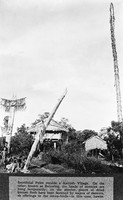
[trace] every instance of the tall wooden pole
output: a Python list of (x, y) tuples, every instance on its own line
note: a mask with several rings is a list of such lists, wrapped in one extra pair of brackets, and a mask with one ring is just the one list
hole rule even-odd
[(56, 112), (62, 101), (66, 95), (67, 93), (67, 89), (66, 89), (60, 99), (58, 99), (58, 101), (51, 113), (48, 118), (46, 122), (46, 123), (42, 129), (41, 126), (38, 130), (37, 134), (36, 135), (35, 140), (32, 146), (28, 156), (24, 167), (22, 171), (25, 173), (27, 172), (28, 168), (29, 165), (33, 155), (36, 150), (37, 146), (40, 140), (41, 144), (43, 141), (43, 137), (47, 128)]
[(10, 109), (10, 114), (8, 123), (8, 127), (6, 141), (8, 144), (8, 153), (10, 153), (10, 146), (12, 134), (14, 122), (15, 112), (15, 108), (13, 105)]
[(118, 122), (122, 122), (123, 121), (122, 112), (121, 96), (120, 83), (119, 71), (118, 62), (117, 56), (116, 45), (115, 35), (114, 31), (115, 25), (114, 7), (112, 3), (110, 5), (110, 23), (111, 39), (112, 49), (114, 64), (114, 70), (115, 82), (116, 94), (117, 106), (117, 110)]

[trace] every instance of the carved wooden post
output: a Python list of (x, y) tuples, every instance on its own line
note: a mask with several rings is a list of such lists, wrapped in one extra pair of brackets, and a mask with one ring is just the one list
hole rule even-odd
[(6, 140), (8, 143), (8, 154), (10, 151), (10, 145), (11, 139), (13, 128), (14, 122), (15, 112), (21, 110), (25, 109), (26, 107), (25, 98), (16, 99), (14, 96), (12, 100), (11, 100), (3, 98), (1, 98), (0, 106), (1, 104), (5, 110), (5, 112), (9, 112), (10, 114), (8, 123), (8, 127), (7, 131)]

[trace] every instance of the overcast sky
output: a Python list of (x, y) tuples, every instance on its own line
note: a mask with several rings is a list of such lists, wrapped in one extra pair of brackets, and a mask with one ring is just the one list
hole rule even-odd
[[(59, 121), (62, 117), (68, 118), (70, 123), (78, 130), (89, 129), (98, 130), (106, 126), (110, 126), (111, 120), (117, 120), (116, 103), (116, 98), (114, 84), (113, 59), (112, 54), (110, 34), (109, 14), (110, 0), (32, 0), (0, 0), (0, 97), (11, 99), (14, 93), (19, 98), (26, 97), (27, 109), (21, 113), (19, 110), (16, 114), (14, 130), (25, 122), (28, 126), (41, 114), (46, 111), (50, 112), (53, 108), (67, 86), (68, 92), (57, 112), (54, 118)], [(122, 94), (123, 82), (123, 2), (120, 0), (112, 0), (115, 8), (115, 31), (120, 72), (121, 92)], [(3, 122), (3, 117), (8, 114), (1, 109), (0, 120), (0, 126)]]

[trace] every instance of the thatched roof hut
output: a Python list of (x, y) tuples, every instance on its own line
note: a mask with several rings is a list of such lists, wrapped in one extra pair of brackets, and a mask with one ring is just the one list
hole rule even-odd
[(93, 136), (91, 137), (85, 141), (85, 150), (87, 151), (95, 149), (101, 149), (102, 150), (107, 149), (107, 145), (106, 141), (105, 141), (101, 138), (98, 136)]
[[(44, 139), (53, 140), (58, 140), (62, 139), (65, 140), (62, 138), (66, 138), (68, 130), (61, 125), (61, 124), (57, 122), (53, 119), (52, 119), (49, 125), (46, 130), (46, 132), (44, 136)], [(35, 135), (37, 132), (39, 128), (39, 127), (43, 127), (44, 125), (44, 123), (40, 122), (36, 123), (38, 124), (31, 126), (32, 127), (28, 128), (28, 131), (27, 129), (28, 133)]]

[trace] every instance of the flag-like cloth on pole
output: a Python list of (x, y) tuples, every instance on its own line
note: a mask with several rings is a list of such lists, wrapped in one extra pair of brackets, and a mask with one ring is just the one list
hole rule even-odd
[(1, 100), (0, 104), (4, 107), (6, 112), (9, 112), (11, 107), (14, 107), (15, 109), (15, 111), (22, 110), (26, 108), (26, 105), (25, 101), (26, 97), (24, 98), (16, 99), (12, 100), (1, 98)]

